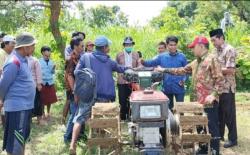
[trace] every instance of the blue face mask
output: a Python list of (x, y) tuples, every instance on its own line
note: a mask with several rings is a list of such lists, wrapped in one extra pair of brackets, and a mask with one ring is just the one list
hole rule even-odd
[(131, 53), (133, 49), (133, 47), (125, 47), (125, 51), (128, 53)]

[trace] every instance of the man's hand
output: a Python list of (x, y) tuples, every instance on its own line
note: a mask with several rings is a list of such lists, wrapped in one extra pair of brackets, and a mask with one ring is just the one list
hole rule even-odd
[(38, 91), (40, 92), (42, 90), (42, 86), (43, 85), (39, 84), (37, 86)]
[(141, 57), (139, 60), (140, 64), (142, 64), (143, 66), (144, 62), (144, 61)]
[(159, 66), (158, 67), (154, 69), (154, 71), (163, 73), (165, 69)]
[(179, 85), (182, 87), (184, 87), (185, 82), (182, 80), (180, 82), (179, 80)]
[(212, 104), (216, 99), (214, 95), (208, 95), (205, 99), (205, 104)]

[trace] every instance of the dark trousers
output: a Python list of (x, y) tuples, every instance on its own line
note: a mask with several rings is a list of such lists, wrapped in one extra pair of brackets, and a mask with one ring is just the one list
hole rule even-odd
[(224, 137), (225, 130), (225, 126), (227, 126), (229, 132), (228, 135), (228, 139), (233, 142), (236, 142), (237, 140), (237, 132), (236, 119), (236, 115), (235, 98), (235, 94), (231, 92), (227, 93), (224, 93), (220, 95), (219, 102), (219, 123), (220, 133), (221, 137)]
[(121, 120), (125, 120), (129, 118), (129, 108), (130, 110), (129, 96), (130, 96), (132, 91), (130, 85), (128, 84), (120, 84), (116, 85), (118, 86), (118, 94), (119, 98), (120, 110), (120, 116)]
[(213, 106), (214, 107), (208, 108), (204, 108), (204, 110), (207, 115), (208, 119), (208, 123), (209, 133), (211, 134), (212, 138), (210, 142), (211, 144), (211, 149), (216, 151), (216, 155), (219, 155), (220, 139), (219, 125), (219, 121), (218, 112), (219, 106), (217, 102), (215, 102)]
[(174, 96), (176, 100), (176, 102), (183, 102), (184, 100), (185, 93), (184, 95), (184, 93), (182, 94), (166, 94), (165, 92), (165, 94), (169, 99), (169, 109), (172, 110), (174, 106)]
[(44, 108), (43, 110), (44, 107), (41, 102), (40, 95), (40, 91), (39, 93), (38, 89), (36, 89), (36, 93), (34, 103), (34, 107), (32, 111), (33, 117), (38, 117), (43, 115), (43, 114)]

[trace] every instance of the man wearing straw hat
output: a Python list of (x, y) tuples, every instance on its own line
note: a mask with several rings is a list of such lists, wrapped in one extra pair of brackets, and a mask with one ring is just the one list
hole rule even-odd
[(22, 33), (16, 37), (16, 44), (15, 49), (12, 54), (7, 61), (4, 66), (2, 75), (0, 81), (0, 97), (4, 102), (5, 115), (6, 119), (6, 124), (4, 134), (3, 146), (3, 150), (6, 150), (7, 154), (13, 154), (24, 155), (25, 145), (30, 133), (30, 127), (32, 114), (32, 110), (34, 106), (35, 88), (31, 72), (28, 66), (28, 62), (26, 57), (30, 52), (35, 50), (35, 39), (31, 34), (27, 33)]

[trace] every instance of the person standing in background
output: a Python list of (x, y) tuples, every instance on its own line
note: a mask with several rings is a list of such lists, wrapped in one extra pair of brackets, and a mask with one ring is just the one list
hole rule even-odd
[(220, 96), (219, 101), (219, 124), (220, 130), (221, 140), (224, 140), (225, 124), (227, 127), (229, 132), (228, 135), (228, 142), (225, 143), (223, 147), (227, 148), (238, 145), (237, 144), (237, 133), (236, 114), (235, 97), (236, 87), (235, 72), (236, 64), (236, 60), (237, 54), (235, 49), (230, 45), (226, 43), (225, 42), (225, 37), (222, 29), (216, 29), (211, 31), (210, 30), (210, 35), (211, 41), (213, 44), (215, 48), (214, 53), (216, 55), (219, 62), (220, 63), (222, 72), (225, 79), (224, 87), (223, 88), (223, 92)]
[[(65, 49), (64, 53), (65, 55), (65, 60), (69, 60), (72, 52), (73, 52), (73, 48), (72, 50), (70, 45), (68, 45)], [(84, 40), (86, 36), (84, 32), (73, 32), (71, 38), (78, 37), (79, 37), (83, 40)], [(85, 50), (81, 51), (84, 52), (84, 51)]]
[(45, 119), (49, 120), (50, 118), (50, 112), (51, 104), (56, 103), (57, 101), (56, 90), (54, 86), (54, 81), (55, 67), (56, 67), (54, 63), (50, 58), (51, 52), (51, 48), (47, 46), (43, 46), (41, 49), (41, 52), (43, 56), (39, 61), (41, 66), (42, 72), (42, 83), (41, 98), (42, 105), (47, 107), (47, 115), (45, 115), (45, 110), (43, 111), (43, 115)]
[[(140, 60), (142, 64), (143, 65), (147, 67), (157, 67), (157, 66), (169, 68), (175, 68), (182, 67), (186, 66), (187, 62), (187, 60), (185, 56), (181, 51), (177, 50), (178, 38), (174, 36), (168, 36), (166, 40), (167, 45), (168, 49), (168, 52), (167, 52), (160, 54), (151, 60), (144, 61), (143, 59)], [(166, 73), (165, 72), (162, 88), (162, 92), (168, 97), (170, 101), (169, 105), (169, 109), (172, 110), (174, 106), (174, 96), (177, 102), (183, 102), (184, 100), (185, 93), (185, 89), (184, 85), (186, 80), (187, 80), (187, 76), (185, 75), (174, 75)]]
[[(135, 43), (132, 38), (133, 37), (125, 37), (125, 38), (123, 42), (123, 51), (117, 54), (116, 58), (116, 62), (120, 65), (133, 68), (139, 67), (140, 63), (139, 62), (139, 57), (138, 53), (133, 51), (134, 50), (133, 47), (135, 44)], [(123, 75), (122, 73), (118, 73), (118, 78), (117, 83), (119, 100), (120, 108), (120, 116), (121, 120), (125, 120), (129, 119), (129, 110), (130, 108), (129, 97), (132, 91), (131, 85), (132, 84), (125, 80), (124, 81)]]
[(166, 52), (167, 47), (166, 49), (166, 43), (162, 41), (158, 43), (158, 53), (160, 54)]
[[(11, 36), (7, 35), (5, 35), (2, 39), (0, 53), (0, 78), (3, 70), (3, 67), (6, 61), (13, 50), (15, 46), (15, 38)], [(3, 100), (2, 102), (0, 98), (0, 109), (1, 121), (4, 128), (5, 124), (5, 119), (4, 115)]]
[(85, 52), (90, 53), (92, 53), (94, 50), (94, 46), (95, 46), (93, 42), (92, 41), (88, 41), (85, 46)]
[[(67, 95), (67, 91), (66, 93), (66, 100), (63, 108), (62, 119), (62, 123), (65, 124), (66, 118), (68, 114), (70, 108), (70, 104), (69, 101), (70, 103), (69, 99), (70, 100)], [(70, 59), (71, 55), (72, 51), (73, 53), (73, 48), (72, 50), (71, 45), (69, 45), (65, 48), (64, 55), (65, 53), (65, 70), (67, 66), (66, 65), (69, 62), (66, 62)], [(80, 39), (84, 40), (86, 36), (84, 32), (73, 32), (71, 38), (71, 39), (77, 37), (82, 38)], [(81, 53), (81, 56), (84, 52), (84, 49)]]
[[(67, 61), (65, 75), (65, 80), (67, 92), (67, 98), (69, 99), (70, 103), (70, 115), (68, 120), (67, 125), (66, 131), (64, 135), (64, 142), (66, 143), (71, 141), (74, 123), (73, 122), (74, 117), (78, 107), (78, 105), (74, 100), (74, 92), (73, 94), (75, 81), (74, 71), (77, 64), (80, 58), (80, 55), (84, 47), (83, 41), (81, 38), (77, 37), (76, 37), (71, 40), (70, 44), (73, 51), (71, 54), (71, 56), (70, 60)], [(84, 131), (84, 127), (81, 129)], [(82, 125), (84, 126), (84, 124)]]
[(36, 86), (36, 90), (34, 102), (33, 117), (37, 117), (38, 125), (46, 125), (47, 123), (42, 119), (43, 111), (43, 106), (41, 102), (40, 96), (40, 92), (42, 88), (42, 73), (40, 64), (38, 59), (34, 57), (33, 56), (33, 52), (35, 51), (31, 51), (28, 56), (27, 58), (28, 60), (28, 64), (30, 69), (32, 73), (33, 79), (34, 81)]

